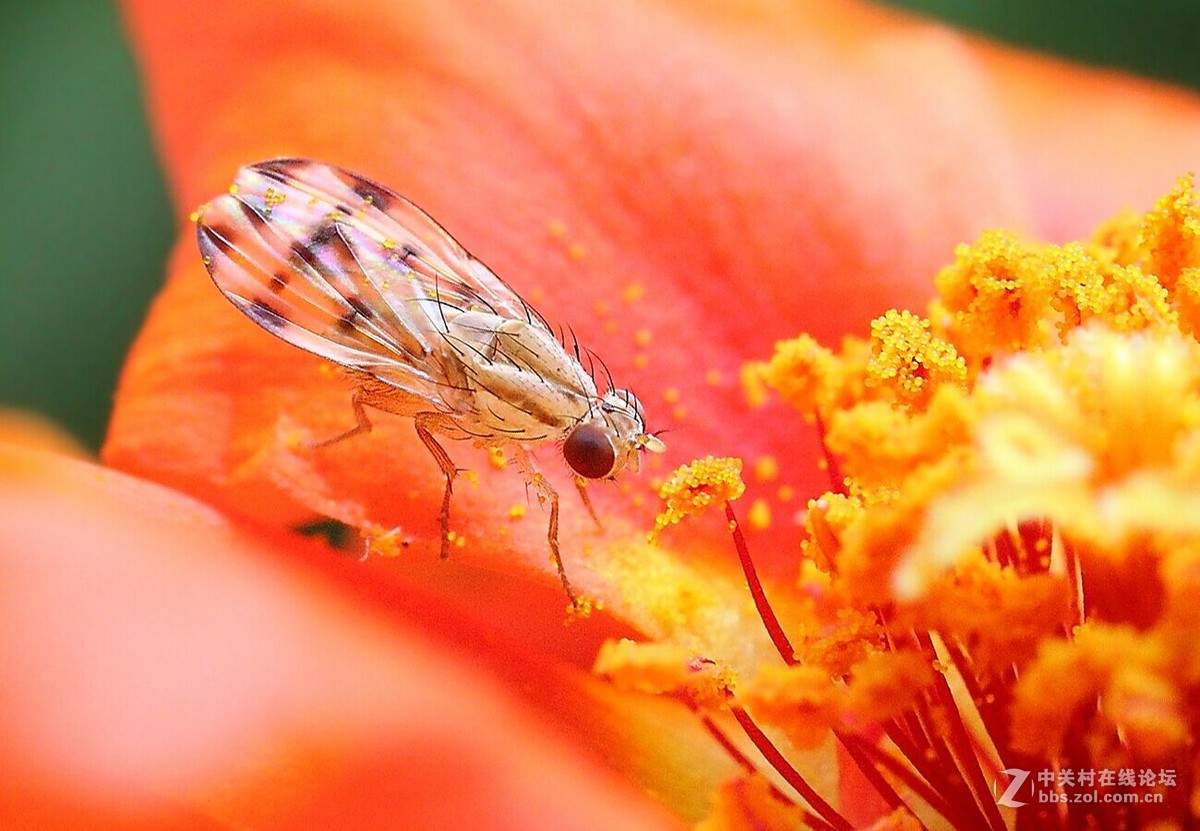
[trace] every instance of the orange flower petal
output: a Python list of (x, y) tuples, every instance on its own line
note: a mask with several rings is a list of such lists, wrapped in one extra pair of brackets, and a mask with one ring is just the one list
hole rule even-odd
[[(1031, 132), (1013, 132), (1023, 112), (1009, 75), (1031, 72), (1020, 58), (999, 59), (946, 30), (853, 3), (796, 8), (763, 2), (721, 7), (633, 3), (567, 6), (521, 3), (372, 2), (280, 12), (267, 2), (215, 2), (199, 7), (131, 0), (124, 8), (146, 71), (151, 105), (181, 214), (224, 189), (237, 165), (288, 153), (342, 163), (388, 184), (426, 207), (522, 293), (603, 355), (621, 385), (633, 387), (646, 402), (652, 428), (668, 427), (669, 454), (638, 481), (592, 489), (613, 538), (631, 538), (650, 524), (648, 480), (691, 458), (712, 454), (774, 459), (790, 480), (752, 484), (747, 497), (773, 504), (782, 484), (803, 495), (824, 489), (816, 442), (780, 410), (749, 412), (734, 381), (744, 361), (769, 355), (773, 341), (805, 329), (829, 344), (889, 306), (921, 308), (933, 273), (956, 245), (989, 226), (1024, 227), (1043, 221), (1049, 196), (1064, 227), (1092, 208), (1063, 195), (1081, 180), (1109, 175), (1131, 155), (1123, 153), (1073, 177), (1052, 194), (1030, 185)], [(314, 453), (297, 453), (289, 435), (332, 436), (352, 424), (346, 392), (321, 374), (317, 361), (281, 344), (240, 317), (207, 282), (188, 228), (172, 260), (171, 276), (126, 366), (104, 458), (109, 462), (262, 520), (285, 524), (318, 513), (404, 530), (425, 553), (435, 548), (441, 483), (435, 466), (403, 420), (382, 418), (374, 434)], [(480, 486), (459, 485), (452, 526), (466, 538), (461, 556), (498, 567), (548, 570), (543, 519), (536, 510), (513, 522), (526, 497), (519, 477), (455, 446), (455, 461), (478, 472)], [(603, 593), (590, 519), (566, 498), (562, 538), (568, 569), (585, 588)], [(790, 560), (799, 527), (784, 518), (757, 532), (761, 549)], [(723, 526), (712, 522), (695, 548), (727, 551)], [(1171, 111), (1146, 107), (1138, 134), (1149, 135)], [(1125, 80), (1113, 92), (1133, 99), (1144, 86)], [(1196, 114), (1195, 101), (1180, 99), (1178, 109)], [(796, 510), (780, 502), (775, 515), (787, 518)]]
[[(412, 627), (358, 611), (313, 572), (286, 562), (331, 569), (329, 552), (296, 545), (279, 552), (191, 499), (87, 464), (0, 444), (0, 604), (0, 659), (6, 670), (0, 689), (0, 825), (7, 827), (207, 827), (646, 828), (674, 827), (662, 812), (588, 758), (573, 750), (498, 685)], [(539, 683), (554, 685), (553, 675), (538, 673)], [(570, 696), (560, 696), (559, 707), (572, 710)]]
[(24, 411), (0, 407), (0, 441), (15, 444), (29, 448), (35, 448), (82, 458), (90, 457), (90, 454), (80, 441), (57, 424), (37, 414)]
[(997, 106), (1005, 113), (1007, 130), (1020, 166), (1019, 178), (1034, 210), (1038, 238), (1059, 242), (1088, 237), (1092, 229), (1124, 207), (1143, 212), (1182, 175), (1195, 169), (1200, 143), (1200, 97), (1188, 90), (1129, 77), (1117, 72), (1086, 68), (1044, 56), (1015, 52), (984, 43), (974, 43), (982, 66), (993, 80)]

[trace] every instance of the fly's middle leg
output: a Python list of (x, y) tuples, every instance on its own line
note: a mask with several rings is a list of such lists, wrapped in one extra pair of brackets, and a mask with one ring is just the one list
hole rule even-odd
[(586, 480), (579, 476), (574, 476), (574, 483), (583, 503), (598, 529), (603, 530), (603, 524), (594, 508), (586, 489)]
[(450, 506), (453, 481), (458, 471), (449, 455), (434, 437), (432, 431), (439, 426), (442, 416), (436, 413), (418, 413), (414, 419), (415, 427), (419, 438), (434, 458), (445, 478), (445, 489), (439, 517), (441, 529), (440, 557), (446, 560), (449, 556), (449, 528)]

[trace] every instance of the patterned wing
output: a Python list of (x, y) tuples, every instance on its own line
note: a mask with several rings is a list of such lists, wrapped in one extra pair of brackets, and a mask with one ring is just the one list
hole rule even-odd
[(368, 373), (443, 410), (454, 411), (470, 405), (459, 393), (459, 367), (449, 365), (441, 342), (450, 318), (477, 309), (549, 329), (521, 298), (416, 206), (382, 186), (339, 168), (299, 159), (268, 161), (242, 168), (229, 192), (196, 212), (199, 246), (212, 279), (227, 298), (256, 323), (287, 342), (349, 368)]

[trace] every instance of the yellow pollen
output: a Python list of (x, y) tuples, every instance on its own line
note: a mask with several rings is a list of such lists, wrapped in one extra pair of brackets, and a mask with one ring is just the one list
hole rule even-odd
[(772, 519), (770, 506), (765, 499), (759, 498), (752, 502), (750, 510), (747, 515), (746, 521), (750, 529), (758, 531), (765, 530), (770, 527)]
[(661, 530), (679, 522), (687, 516), (701, 513), (713, 505), (720, 505), (738, 498), (744, 493), (745, 487), (741, 477), (742, 467), (741, 459), (731, 457), (717, 458), (709, 456), (692, 462), (675, 470), (659, 488), (659, 496), (666, 504), (665, 509), (657, 515), (650, 538), (653, 542)]
[(721, 702), (729, 685), (728, 673), (713, 662), (697, 658), (682, 647), (656, 643), (638, 643), (628, 639), (606, 641), (599, 650), (592, 673), (606, 678), (620, 689), (654, 694), (683, 692), (695, 702), (709, 705)]
[(760, 482), (768, 482), (773, 481), (779, 476), (779, 465), (775, 457), (769, 455), (765, 455), (758, 458), (755, 462), (754, 467), (756, 479)]
[(268, 212), (275, 207), (283, 203), (286, 199), (286, 194), (269, 186), (264, 193), (264, 203)]
[(645, 294), (645, 286), (640, 283), (634, 283), (629, 285), (623, 290), (622, 297), (627, 304), (632, 304), (641, 299)]

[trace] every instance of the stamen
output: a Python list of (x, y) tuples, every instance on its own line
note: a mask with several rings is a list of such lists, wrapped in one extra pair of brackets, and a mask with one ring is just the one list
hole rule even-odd
[(797, 664), (794, 650), (767, 598), (753, 562), (744, 536), (730, 502), (726, 500), (725, 507), (730, 529), (741, 566), (757, 611), (774, 645), (785, 662), (789, 665)]
[(735, 704), (730, 710), (749, 739), (768, 762), (790, 786), (794, 788), (815, 812), (828, 823), (836, 831), (851, 831), (852, 825), (815, 791), (762, 731), (745, 710)]
[[(949, 727), (949, 739), (953, 754), (958, 761), (958, 769), (975, 795), (977, 804), (981, 806), (990, 831), (1004, 831), (1006, 826), (978, 764), (978, 757), (974, 749), (957, 704), (944, 675), (937, 672), (932, 689), (944, 724)], [(918, 638), (927, 654), (935, 654), (931, 637), (926, 633), (919, 633)]]
[(826, 443), (827, 430), (824, 421), (819, 412), (814, 411), (813, 417), (818, 431), (818, 435), (827, 474), (830, 480), (832, 492), (842, 494), (848, 493), (846, 482), (840, 471), (840, 467), (836, 458)]
[[(864, 771), (871, 769), (885, 768), (895, 777), (940, 815), (952, 821), (956, 819), (949, 804), (921, 777), (916, 774), (906, 765), (888, 752), (853, 734), (843, 733), (838, 735), (847, 751), (854, 757), (860, 769)], [(969, 827), (958, 819), (951, 823), (956, 827)]]

